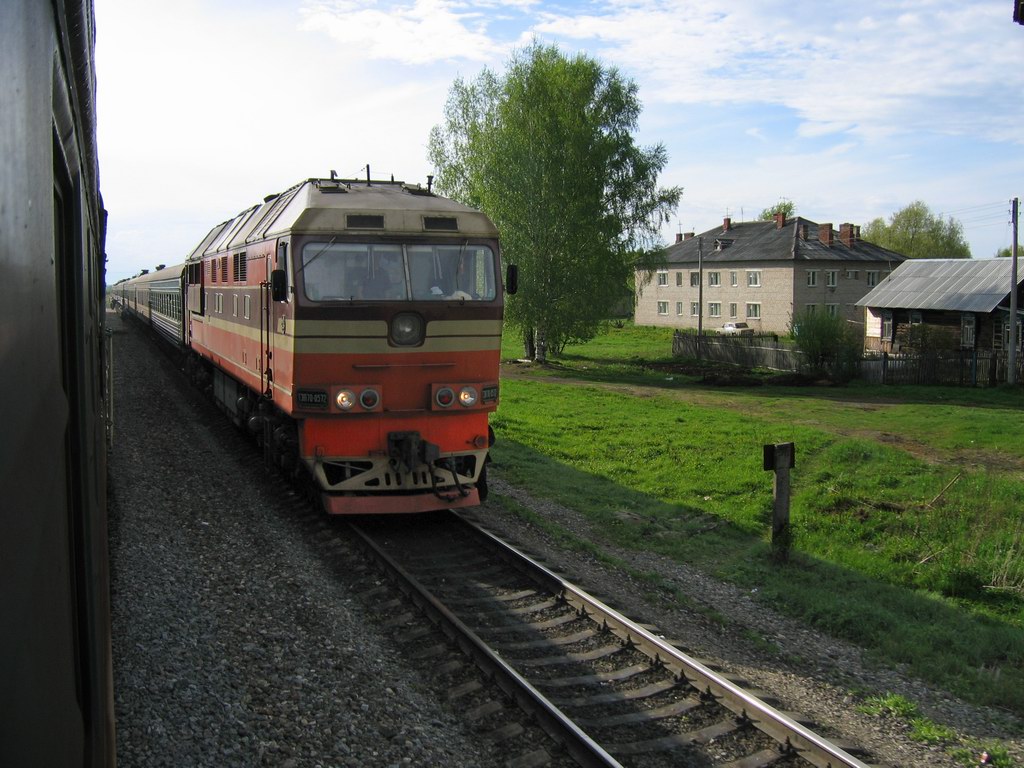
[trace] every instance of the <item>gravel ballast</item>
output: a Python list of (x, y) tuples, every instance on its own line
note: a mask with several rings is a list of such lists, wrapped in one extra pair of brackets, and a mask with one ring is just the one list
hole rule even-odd
[(115, 428), (110, 464), (110, 497), (114, 675), (118, 757), (120, 766), (284, 766), (478, 766), (502, 764), (499, 748), (477, 735), (431, 691), (422, 690), (420, 672), (401, 658), (395, 644), (368, 620), (367, 608), (349, 591), (344, 578), (311, 553), (299, 527), (281, 512), (281, 494), (265, 476), (256, 451), (224, 451), (224, 441), (241, 439), (227, 423), (210, 430), (202, 422), (224, 418), (189, 386), (143, 328), (110, 316), (109, 327), (114, 330)]

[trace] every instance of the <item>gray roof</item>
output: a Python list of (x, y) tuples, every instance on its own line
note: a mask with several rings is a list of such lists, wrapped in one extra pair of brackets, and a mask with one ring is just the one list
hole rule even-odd
[[(802, 217), (782, 221), (781, 227), (777, 221), (733, 222), (702, 233), (665, 248), (665, 263), (669, 267), (679, 264), (696, 264), (698, 260), (698, 242), (703, 241), (702, 260), (706, 263), (724, 262), (815, 261), (863, 262), (862, 267), (874, 263), (892, 267), (906, 259), (902, 255), (860, 239), (859, 228), (844, 224), (843, 227), (850, 227), (849, 245), (830, 224), (819, 224)], [(832, 233), (830, 245), (822, 241), (822, 233)]]
[[(1008, 258), (986, 259), (917, 259), (905, 261), (856, 304), (875, 308), (896, 309), (942, 310), (989, 313), (1009, 297), (1012, 260)], [(1024, 278), (1018, 273), (1018, 286)]]

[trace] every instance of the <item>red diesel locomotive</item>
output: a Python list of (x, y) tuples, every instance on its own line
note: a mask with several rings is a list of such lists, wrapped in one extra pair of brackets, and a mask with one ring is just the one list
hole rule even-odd
[(433, 193), (430, 189), (394, 181), (344, 180), (310, 178), (214, 227), (183, 264), (119, 283), (114, 294), (124, 310), (142, 317), (164, 336), (189, 350), (192, 371), (211, 382), (215, 399), (238, 425), (247, 424), (261, 442), (267, 462), (312, 479), (329, 514), (404, 513), (476, 505), (486, 493), (486, 460), (493, 437), (487, 417), (497, 406), (503, 291), (515, 292), (516, 270), (511, 265), (502, 286), (497, 229), (484, 214)]

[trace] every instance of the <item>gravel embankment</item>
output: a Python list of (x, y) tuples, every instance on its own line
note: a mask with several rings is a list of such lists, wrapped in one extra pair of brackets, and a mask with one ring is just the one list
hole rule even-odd
[(222, 441), (239, 439), (229, 427), (212, 431), (197, 424), (204, 420), (224, 418), (186, 384), (141, 328), (128, 326), (111, 314), (108, 325), (115, 331), (115, 444), (110, 457), (110, 498), (114, 677), (120, 767), (255, 766), (481, 766), (502, 764), (498, 748), (471, 733), (465, 723), (420, 683), (422, 672), (401, 659), (393, 643), (367, 619), (366, 608), (348, 591), (345, 576), (310, 551), (299, 526), (284, 513), (282, 497), (263, 473), (256, 452), (224, 451)]

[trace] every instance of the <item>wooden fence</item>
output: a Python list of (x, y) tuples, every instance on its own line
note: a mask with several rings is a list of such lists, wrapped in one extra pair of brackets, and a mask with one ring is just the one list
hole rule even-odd
[[(860, 378), (871, 383), (967, 386), (995, 386), (1007, 382), (1008, 356), (1005, 352), (988, 350), (959, 350), (952, 352), (925, 354), (887, 354), (866, 358), (860, 363)], [(1016, 381), (1021, 383), (1021, 361), (1018, 359)]]
[[(694, 333), (685, 334), (678, 331), (673, 334), (673, 355), (711, 360), (739, 365), (750, 368), (757, 367), (786, 371), (791, 370), (799, 370), (802, 364), (802, 354), (785, 342), (772, 335), (738, 336), (707, 335), (699, 337)], [(698, 339), (700, 348), (698, 353)]]
[[(886, 353), (865, 357), (859, 364), (859, 378), (870, 383), (969, 386), (995, 386), (1007, 382), (1008, 356), (1004, 351), (981, 350), (958, 350), (950, 352), (926, 354)], [(673, 336), (673, 355), (711, 360), (752, 368), (756, 367), (787, 371), (799, 371), (803, 366), (803, 356), (793, 345), (774, 336), (701, 336), (677, 331)], [(1024, 383), (1024, 354), (1017, 359), (1017, 383)]]

